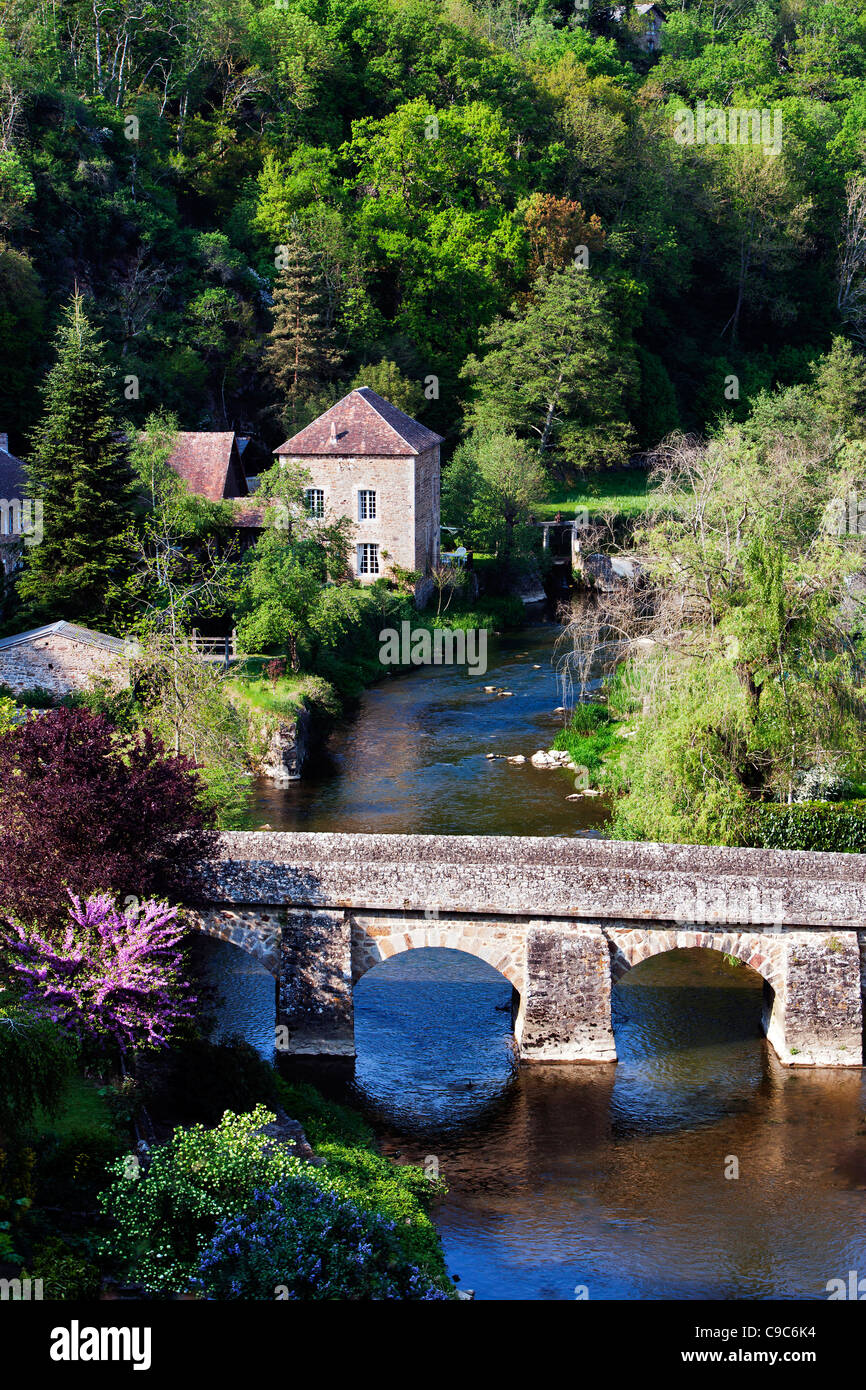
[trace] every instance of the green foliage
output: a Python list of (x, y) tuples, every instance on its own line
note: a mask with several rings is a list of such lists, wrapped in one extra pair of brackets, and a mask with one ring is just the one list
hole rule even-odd
[(94, 1258), (93, 1241), (81, 1238), (52, 1236), (36, 1245), (34, 1252), (21, 1270), (21, 1277), (42, 1281), (43, 1295), (54, 1301), (94, 1301), (100, 1297), (102, 1285), (101, 1272)]
[(745, 842), (763, 848), (860, 853), (866, 852), (866, 801), (796, 803), (792, 805), (760, 804), (752, 809), (747, 822)]
[(402, 1223), (398, 1238), (409, 1262), (416, 1251), (433, 1273), (444, 1273), (434, 1229), (420, 1206), (419, 1194), (434, 1196), (437, 1188), (415, 1171), (398, 1169), (366, 1149), (352, 1149), (339, 1144), (323, 1146), (324, 1166), (309, 1166), (259, 1131), (274, 1118), (262, 1105), (244, 1116), (227, 1112), (215, 1128), (176, 1129), (168, 1142), (155, 1148), (146, 1174), (130, 1174), (130, 1167), (123, 1160), (113, 1165), (114, 1181), (102, 1197), (103, 1208), (114, 1224), (104, 1244), (104, 1252), (127, 1277), (153, 1292), (181, 1291), (197, 1273), (199, 1258), (223, 1219), (240, 1216), (252, 1205), (255, 1193), (285, 1179), (300, 1180), (354, 1202), (360, 1208)]
[(586, 768), (591, 778), (597, 779), (602, 771), (609, 755), (620, 747), (618, 723), (603, 704), (579, 703), (575, 707), (567, 727), (557, 734), (552, 745), (553, 749), (569, 751), (572, 759), (578, 766)]
[(8, 993), (0, 996), (0, 1137), (7, 1139), (27, 1128), (39, 1110), (56, 1113), (62, 1099), (75, 1054), (73, 1045), (57, 1024), (28, 1008), (18, 1005)]

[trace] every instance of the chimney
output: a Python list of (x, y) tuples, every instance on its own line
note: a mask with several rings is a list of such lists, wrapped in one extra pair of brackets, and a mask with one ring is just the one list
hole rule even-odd
[(330, 424), (329, 445), (335, 445), (337, 442), (337, 434), (336, 423), (333, 419)]
[(8, 453), (8, 433), (0, 433), (0, 451)]

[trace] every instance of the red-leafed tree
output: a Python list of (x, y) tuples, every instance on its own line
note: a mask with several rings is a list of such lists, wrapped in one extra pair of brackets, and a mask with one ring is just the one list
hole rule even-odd
[(106, 717), (79, 710), (57, 709), (44, 714), (0, 736), (0, 907), (26, 923), (57, 927), (66, 920), (70, 892), (84, 898), (97, 892), (141, 899), (156, 896), (177, 899), (191, 887), (197, 863), (214, 851), (213, 815), (202, 799), (202, 785), (191, 760), (168, 755), (161, 744), (147, 733), (138, 738), (118, 732)]

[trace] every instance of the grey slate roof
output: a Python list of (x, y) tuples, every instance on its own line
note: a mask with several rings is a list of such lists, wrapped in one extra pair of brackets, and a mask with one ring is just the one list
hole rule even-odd
[(28, 487), (25, 466), (21, 460), (4, 449), (0, 449), (0, 499), (7, 501), (20, 500), (26, 496)]
[(0, 639), (0, 651), (50, 635), (58, 635), (83, 644), (95, 646), (121, 655), (128, 651), (128, 644), (124, 640), (63, 621), (58, 622)]

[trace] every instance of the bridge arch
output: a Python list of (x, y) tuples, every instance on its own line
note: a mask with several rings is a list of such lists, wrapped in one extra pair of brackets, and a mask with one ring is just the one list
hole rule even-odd
[(228, 912), (187, 913), (187, 923), (191, 930), (236, 946), (248, 953), (278, 981), (280, 974), (280, 927), (276, 921), (272, 922), (268, 914), (256, 914), (254, 920), (247, 920), (245, 913)]
[(606, 933), (611, 953), (611, 980), (614, 985), (632, 968), (648, 958), (675, 950), (708, 949), (735, 957), (755, 971), (774, 992), (782, 990), (784, 985), (785, 944), (782, 937), (751, 932), (715, 932), (694, 928), (644, 931), (611, 929)]
[(523, 998), (525, 990), (524, 934), (501, 929), (492, 933), (474, 923), (427, 921), (423, 923), (401, 924), (389, 929), (372, 928), (354, 919), (352, 927), (352, 982), (354, 986), (372, 968), (395, 955), (409, 950), (434, 947), (458, 950), (481, 959), (504, 975)]

